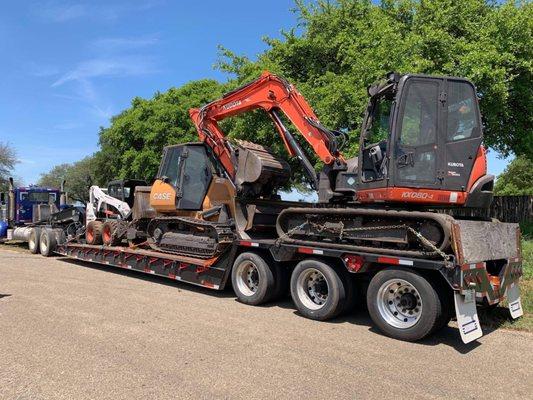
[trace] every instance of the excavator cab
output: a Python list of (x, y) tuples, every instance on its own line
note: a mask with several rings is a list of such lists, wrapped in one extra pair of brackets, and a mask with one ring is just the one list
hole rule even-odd
[(367, 202), (379, 200), (395, 202), (423, 202), (431, 204), (460, 205), (471, 207), (487, 207), (492, 199), (493, 176), (486, 174), (485, 150), (482, 146), (482, 125), (475, 88), (471, 82), (462, 78), (419, 75), (399, 75), (391, 72), (386, 81), (369, 88), (370, 101), (365, 115), (360, 141), (360, 154), (358, 162), (359, 180), (357, 195), (360, 201)]
[(190, 143), (181, 145), (170, 146), (165, 148), (156, 181), (152, 187), (150, 199), (151, 206), (158, 211), (164, 213), (173, 213), (177, 210), (190, 211), (200, 211), (214, 175), (221, 175), (216, 169), (216, 165), (207, 152), (208, 148), (203, 143)]

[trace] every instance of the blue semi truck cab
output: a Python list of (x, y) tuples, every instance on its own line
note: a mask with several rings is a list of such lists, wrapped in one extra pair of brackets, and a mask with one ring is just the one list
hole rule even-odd
[(59, 210), (61, 202), (61, 190), (56, 188), (50, 188), (34, 186), (20, 187), (14, 187), (12, 180), (10, 178), (10, 187), (8, 192), (4, 193), (0, 193), (0, 220), (6, 222), (9, 227), (15, 227), (30, 223), (36, 222), (34, 212), (35, 214), (38, 205), (49, 205), (52, 209)]

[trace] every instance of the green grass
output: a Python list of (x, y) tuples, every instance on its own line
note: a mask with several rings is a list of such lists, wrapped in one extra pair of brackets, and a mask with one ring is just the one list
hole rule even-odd
[(501, 306), (491, 310), (480, 310), (479, 315), (482, 325), (491, 328), (501, 327), (511, 329), (528, 331), (533, 332), (533, 238), (531, 235), (531, 228), (524, 237), (527, 237), (522, 242), (523, 272), (523, 276), (520, 281), (521, 299), (524, 315), (520, 318), (516, 320), (511, 320), (506, 303)]

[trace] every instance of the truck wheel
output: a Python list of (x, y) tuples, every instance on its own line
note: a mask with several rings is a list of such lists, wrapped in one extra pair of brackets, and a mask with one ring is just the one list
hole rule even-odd
[(121, 237), (117, 237), (117, 230), (119, 226), (119, 221), (106, 221), (102, 227), (102, 238), (103, 244), (110, 246), (115, 246), (121, 243), (122, 239)]
[(28, 247), (31, 253), (34, 254), (38, 254), (39, 252), (39, 245), (41, 230), (39, 227), (35, 227), (31, 229), (28, 241)]
[(330, 266), (320, 261), (312, 259), (308, 259), (297, 264), (291, 276), (290, 288), (292, 298), (297, 308), (302, 315), (308, 318), (316, 320), (326, 320), (334, 317), (344, 310), (346, 302), (347, 293), (345, 284), (337, 272)]
[(48, 229), (43, 229), (40, 236), (40, 240), (39, 244), (40, 250), (41, 255), (47, 257), (52, 256), (57, 244), (55, 235), (53, 231)]
[(102, 244), (102, 225), (103, 225), (101, 221), (91, 221), (87, 226), (86, 231), (86, 235), (85, 233), (87, 243), (93, 245), (97, 245)]
[(264, 259), (257, 254), (249, 252), (245, 252), (238, 256), (233, 265), (231, 278), (233, 288), (239, 300), (245, 304), (256, 305), (262, 304), (270, 300), (274, 294), (275, 288), (275, 276), (272, 268), (268, 265)]
[(367, 290), (367, 304), (369, 313), (373, 321), (379, 329), (387, 335), (394, 338), (407, 341), (414, 341), (419, 340), (432, 333), (442, 317), (442, 310), (441, 301), (434, 287), (423, 277), (417, 273), (406, 269), (391, 268), (378, 272), (372, 279)]

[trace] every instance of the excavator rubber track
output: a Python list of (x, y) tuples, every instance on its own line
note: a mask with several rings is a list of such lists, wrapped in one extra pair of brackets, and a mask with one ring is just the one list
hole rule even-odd
[(234, 240), (233, 226), (232, 222), (226, 223), (212, 222), (189, 217), (159, 217), (152, 220), (147, 228), (151, 238), (149, 242), (151, 249), (171, 254), (185, 256), (190, 256), (203, 259), (207, 259), (215, 257), (221, 254)]
[(282, 211), (277, 219), (276, 228), (279, 237), (278, 241), (282, 243), (298, 244), (304, 246), (319, 246), (325, 248), (350, 251), (362, 251), (392, 254), (411, 257), (437, 257), (446, 258), (452, 253), (451, 246), (451, 229), (454, 218), (448, 215), (430, 212), (383, 210), (364, 208), (342, 208), (326, 207), (324, 208), (288, 208)]

